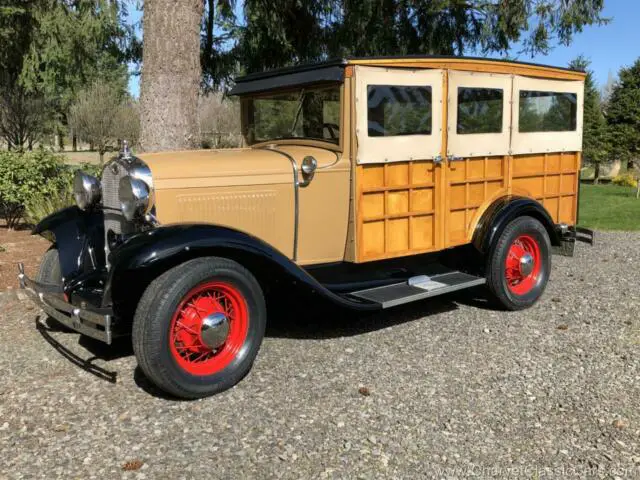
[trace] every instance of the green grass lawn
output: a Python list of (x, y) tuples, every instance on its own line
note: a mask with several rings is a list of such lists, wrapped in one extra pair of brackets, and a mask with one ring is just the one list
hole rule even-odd
[[(99, 164), (99, 156), (97, 152), (91, 151), (81, 151), (75, 152), (67, 151), (62, 154), (68, 159), (64, 163), (73, 164), (90, 163), (95, 164)], [(105, 156), (105, 161), (111, 157), (112, 153), (108, 152)]]
[(640, 199), (636, 199), (634, 188), (616, 186), (612, 185), (594, 185), (582, 184), (580, 195), (580, 212), (579, 225), (588, 228), (603, 230), (640, 230)]

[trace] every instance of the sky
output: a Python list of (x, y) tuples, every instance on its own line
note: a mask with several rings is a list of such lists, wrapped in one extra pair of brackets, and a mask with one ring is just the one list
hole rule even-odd
[[(519, 60), (556, 66), (566, 66), (573, 59), (582, 54), (591, 61), (591, 68), (594, 72), (597, 83), (602, 86), (606, 83), (610, 73), (615, 76), (620, 68), (624, 66), (630, 66), (640, 55), (640, 0), (605, 0), (605, 7), (602, 16), (611, 18), (609, 25), (586, 27), (582, 32), (575, 35), (570, 46), (556, 45), (548, 55), (538, 55), (533, 57), (521, 55), (517, 56), (517, 48), (510, 53)], [(138, 97), (140, 77), (131, 75), (129, 82), (129, 90), (133, 96)], [(139, 24), (141, 12), (131, 5), (130, 9), (129, 22)], [(243, 1), (239, 1), (236, 8), (237, 14), (241, 14)]]

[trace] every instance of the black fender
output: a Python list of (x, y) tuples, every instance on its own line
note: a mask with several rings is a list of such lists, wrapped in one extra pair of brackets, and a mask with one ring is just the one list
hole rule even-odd
[(542, 204), (530, 198), (518, 196), (506, 196), (498, 199), (488, 208), (484, 212), (476, 227), (472, 243), (477, 250), (484, 254), (488, 253), (508, 223), (520, 216), (530, 216), (540, 221), (547, 231), (552, 245), (556, 246), (560, 245), (560, 240), (555, 224), (547, 211)]
[[(59, 254), (62, 275), (67, 280), (87, 271), (104, 266), (104, 225), (102, 211), (97, 209), (86, 211), (81, 210), (76, 206), (71, 206), (53, 213), (40, 221), (31, 232), (35, 235), (49, 232), (53, 234)], [(88, 246), (92, 246), (93, 259), (89, 258)]]
[(133, 290), (137, 287), (144, 288), (155, 278), (169, 269), (194, 258), (209, 256), (219, 256), (229, 258), (239, 262), (249, 270), (259, 269), (261, 274), (256, 276), (263, 279), (284, 278), (309, 291), (315, 293), (340, 306), (361, 310), (372, 310), (380, 308), (376, 304), (354, 300), (331, 292), (307, 272), (276, 249), (262, 240), (244, 232), (222, 226), (207, 224), (178, 224), (160, 227), (128, 237), (109, 254), (110, 272), (105, 289), (103, 300), (103, 307), (116, 307), (115, 303), (126, 302), (126, 296), (136, 297), (143, 292)]

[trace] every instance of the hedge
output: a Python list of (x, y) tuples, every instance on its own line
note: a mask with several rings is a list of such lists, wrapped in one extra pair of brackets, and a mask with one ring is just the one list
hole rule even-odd
[[(35, 223), (48, 214), (73, 203), (72, 189), (73, 175), (78, 166), (71, 166), (65, 165), (63, 156), (41, 149), (31, 152), (20, 152), (0, 151), (0, 213), (6, 220), (8, 228), (13, 230), (26, 215), (28, 222)], [(98, 167), (90, 165), (83, 165), (79, 168), (87, 170), (92, 174), (97, 174)]]

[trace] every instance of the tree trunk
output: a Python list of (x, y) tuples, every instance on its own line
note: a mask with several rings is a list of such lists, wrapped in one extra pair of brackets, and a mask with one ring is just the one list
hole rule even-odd
[(594, 168), (594, 178), (593, 182), (594, 184), (598, 184), (599, 183), (600, 171), (600, 162), (596, 162)]
[(143, 59), (140, 106), (141, 110), (141, 132), (140, 147), (145, 151), (176, 150), (196, 147), (198, 137), (197, 105), (201, 76), (200, 53), (200, 30), (204, 8), (204, 0), (146, 0), (144, 4), (143, 17)]
[(77, 152), (77, 137), (75, 133), (73, 133), (72, 138), (72, 148), (73, 152)]

